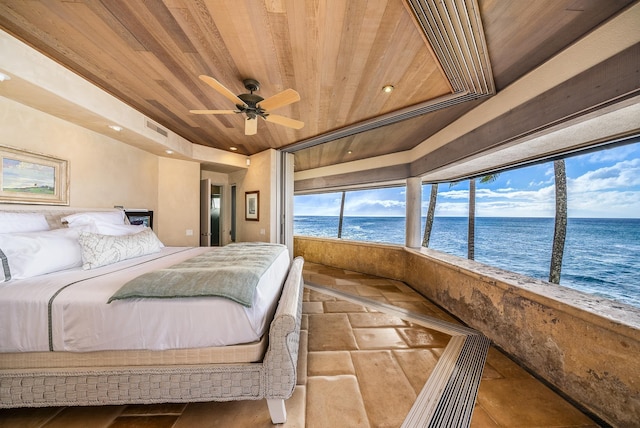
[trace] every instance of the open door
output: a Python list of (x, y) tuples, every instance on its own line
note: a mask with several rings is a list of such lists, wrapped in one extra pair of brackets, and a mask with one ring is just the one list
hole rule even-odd
[(231, 186), (231, 223), (230, 236), (231, 242), (236, 242), (236, 217), (237, 213), (236, 204), (237, 197), (236, 196), (236, 186), (235, 184)]
[(222, 193), (222, 186), (216, 185), (211, 185), (210, 214), (210, 227), (211, 231), (210, 240), (210, 246), (221, 246), (221, 215)]
[(222, 186), (218, 185), (212, 185), (210, 179), (202, 179), (200, 187), (200, 246), (221, 246), (221, 215), (222, 193)]
[(211, 215), (211, 184), (210, 179), (202, 179), (200, 185), (200, 246), (211, 246), (211, 223), (210, 219)]

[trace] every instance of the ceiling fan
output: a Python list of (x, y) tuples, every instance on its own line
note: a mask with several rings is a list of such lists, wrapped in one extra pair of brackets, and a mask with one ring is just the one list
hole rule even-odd
[(255, 135), (257, 132), (257, 118), (260, 117), (267, 121), (295, 129), (300, 129), (304, 126), (304, 122), (282, 116), (270, 114), (269, 111), (291, 104), (300, 100), (298, 92), (292, 89), (287, 89), (266, 99), (265, 99), (253, 93), (259, 89), (260, 83), (254, 79), (243, 79), (244, 87), (251, 93), (236, 95), (215, 79), (206, 75), (200, 75), (199, 78), (235, 104), (236, 110), (190, 110), (190, 113), (197, 114), (230, 114), (243, 113), (246, 115), (245, 124), (245, 135)]

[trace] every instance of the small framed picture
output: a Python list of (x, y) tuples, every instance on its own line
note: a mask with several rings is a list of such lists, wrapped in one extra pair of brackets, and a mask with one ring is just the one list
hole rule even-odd
[(252, 191), (248, 192), (245, 192), (245, 220), (250, 221), (259, 221), (259, 191)]

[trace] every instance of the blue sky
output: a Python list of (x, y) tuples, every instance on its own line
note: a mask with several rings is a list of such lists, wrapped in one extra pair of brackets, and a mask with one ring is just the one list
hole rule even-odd
[[(568, 192), (568, 217), (601, 218), (640, 218), (640, 142), (592, 153), (566, 158), (566, 165)], [(477, 184), (476, 215), (480, 217), (554, 217), (555, 203), (553, 162), (502, 172), (494, 183)], [(403, 187), (347, 192), (345, 203), (345, 216), (405, 216), (405, 189)], [(468, 216), (468, 180), (451, 186), (447, 183), (439, 185), (436, 216)], [(339, 215), (341, 192), (326, 194), (295, 196), (294, 215)], [(431, 186), (423, 186), (423, 216), (426, 212)]]

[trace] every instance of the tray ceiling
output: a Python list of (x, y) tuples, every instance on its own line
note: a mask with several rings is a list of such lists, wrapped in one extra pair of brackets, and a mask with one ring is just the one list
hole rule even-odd
[[(37, 1), (5, 0), (0, 3), (0, 27), (100, 87), (168, 129), (196, 144), (250, 155), (272, 147), (295, 152), (296, 171), (411, 149), (485, 99), (513, 82), (627, 6), (632, 1), (546, 0), (527, 2), (485, 0), (412, 1), (390, 0), (337, 2), (286, 0), (258, 1), (173, 0), (138, 2), (93, 1)], [(298, 91), (302, 100), (277, 110), (277, 114), (303, 121), (306, 125), (299, 131), (260, 120), (256, 136), (244, 136), (244, 120), (241, 115), (205, 116), (190, 114), (189, 109), (233, 109), (231, 102), (197, 78), (202, 74), (214, 77), (237, 95), (246, 92), (241, 80), (253, 77), (261, 82), (259, 95), (266, 98), (290, 87)], [(382, 86), (393, 84), (394, 92), (383, 93)]]

